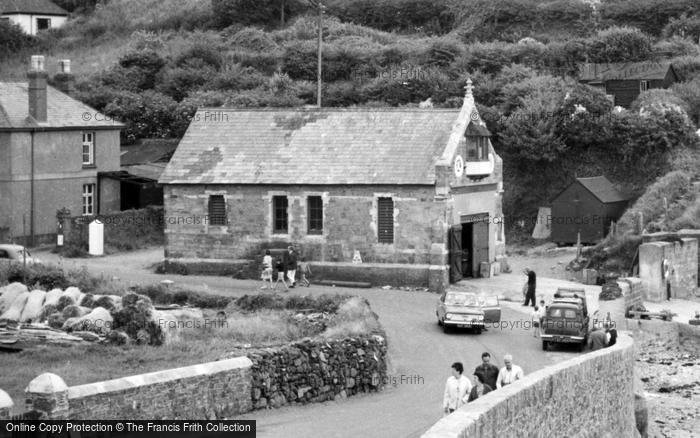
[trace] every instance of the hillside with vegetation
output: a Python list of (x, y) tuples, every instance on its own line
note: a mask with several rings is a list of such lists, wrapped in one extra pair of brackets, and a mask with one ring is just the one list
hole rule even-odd
[[(435, 107), (460, 107), (467, 77), (472, 79), (480, 111), (493, 135), (492, 142), (504, 161), (505, 207), (509, 234), (514, 237), (532, 231), (518, 226), (519, 219), (532, 217), (575, 177), (604, 174), (638, 197), (680, 174), (683, 182), (696, 180), (699, 167), (697, 130), (700, 117), (700, 3), (695, 0), (606, 0), (599, 2), (571, 0), (325, 0), (323, 36), (323, 106), (415, 106), (427, 100)], [(23, 80), (30, 54), (48, 54), (47, 65), (56, 65), (58, 59), (71, 59), (76, 79), (76, 97), (97, 109), (126, 123), (122, 141), (127, 144), (142, 138), (182, 137), (197, 106), (288, 107), (316, 104), (317, 0), (54, 0), (73, 14), (67, 26), (30, 39), (8, 24), (0, 21), (0, 80)], [(651, 90), (642, 94), (630, 110), (614, 109), (604, 94), (575, 81), (579, 66), (585, 62), (657, 61), (671, 59), (681, 80), (669, 90)], [(686, 188), (669, 192), (668, 201), (680, 213), (672, 220), (689, 225), (697, 222), (697, 198), (690, 199)], [(659, 211), (655, 208), (644, 218), (659, 224)]]

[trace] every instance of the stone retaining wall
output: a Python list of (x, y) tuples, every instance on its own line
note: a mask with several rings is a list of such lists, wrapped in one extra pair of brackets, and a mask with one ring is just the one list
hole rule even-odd
[(637, 436), (635, 421), (634, 376), (634, 343), (630, 336), (621, 333), (615, 346), (589, 353), (546, 368), (531, 374), (513, 384), (477, 399), (436, 423), (422, 438), (441, 438), (494, 437), (505, 438), (562, 436), (567, 437), (615, 438)]
[[(380, 391), (387, 376), (387, 345), (383, 336), (369, 335), (336, 340), (305, 340), (280, 347), (246, 350), (247, 357), (242, 356), (208, 363), (77, 386), (68, 387), (59, 376), (49, 373), (42, 374), (29, 384), (26, 391), (26, 411), (37, 411), (46, 419), (214, 419), (229, 419), (251, 410), (282, 406), (286, 404), (318, 402), (351, 396), (358, 393)], [(0, 389), (0, 420), (9, 418), (14, 405), (12, 399)]]
[(380, 390), (386, 380), (387, 370), (387, 345), (383, 337), (374, 335), (340, 340), (320, 341), (306, 340), (277, 348), (261, 349), (248, 352), (248, 356), (252, 361), (252, 398), (255, 409), (280, 406), (291, 403), (300, 403), (319, 402), (341, 398), (364, 392), (372, 392)]

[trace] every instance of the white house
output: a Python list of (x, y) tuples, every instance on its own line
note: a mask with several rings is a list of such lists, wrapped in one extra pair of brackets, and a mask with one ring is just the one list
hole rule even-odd
[(28, 34), (35, 35), (40, 31), (48, 29), (61, 27), (66, 22), (68, 15), (67, 11), (48, 0), (0, 0), (0, 19), (7, 20), (20, 26)]

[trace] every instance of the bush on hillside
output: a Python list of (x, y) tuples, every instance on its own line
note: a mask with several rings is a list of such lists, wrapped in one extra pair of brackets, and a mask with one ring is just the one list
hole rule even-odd
[(685, 101), (672, 90), (666, 89), (651, 89), (640, 93), (630, 106), (630, 111), (641, 114), (648, 113), (664, 113), (668, 111), (673, 111), (686, 117), (688, 116), (689, 106)]
[(663, 36), (667, 38), (677, 37), (696, 41), (700, 40), (700, 15), (690, 16), (684, 13), (679, 17), (671, 18), (663, 30)]
[(10, 22), (9, 20), (0, 20), (0, 58), (4, 57), (10, 54), (31, 46), (35, 41), (35, 39), (25, 33), (20, 26)]
[(612, 27), (601, 31), (595, 36), (589, 39), (587, 49), (590, 62), (599, 63), (614, 63), (643, 61), (648, 60), (651, 54), (651, 37), (638, 29), (629, 27)]
[(671, 88), (672, 91), (682, 99), (687, 104), (689, 117), (696, 123), (696, 127), (700, 125), (700, 76), (691, 81), (678, 83), (674, 84)]
[(279, 46), (270, 35), (270, 33), (255, 27), (245, 27), (226, 39), (230, 44), (240, 49), (256, 51), (271, 51), (279, 49)]
[(695, 79), (700, 79), (700, 56), (683, 56), (671, 59), (675, 71), (681, 82), (693, 81)]
[(307, 2), (300, 0), (287, 0), (283, 1), (275, 0), (212, 0), (211, 4), (214, 16), (217, 17), (217, 25), (221, 28), (225, 28), (233, 24), (271, 26), (283, 25), (282, 21), (282, 17), (287, 21), (296, 16), (304, 12), (308, 9)]
[(599, 6), (600, 18), (605, 23), (638, 27), (645, 32), (656, 36), (661, 34), (664, 28), (673, 18), (677, 18), (685, 13), (690, 15), (700, 12), (700, 4), (695, 0), (620, 0), (602, 2)]
[(387, 31), (424, 32), (431, 34), (444, 34), (452, 30), (455, 20), (455, 16), (449, 0), (330, 0), (326, 2), (328, 14), (338, 17), (340, 20)]
[(656, 42), (652, 47), (652, 51), (655, 53), (661, 54), (666, 57), (678, 57), (689, 56), (696, 57), (700, 54), (700, 50), (695, 42), (688, 39), (683, 39), (674, 37), (669, 39)]
[[(175, 111), (178, 104), (170, 97), (152, 90), (147, 90), (141, 93), (122, 92), (104, 108), (105, 114), (124, 123), (127, 127), (121, 132), (123, 144), (133, 144), (138, 138), (172, 138), (171, 130), (172, 125), (175, 120)], [(173, 81), (166, 84), (172, 85)]]

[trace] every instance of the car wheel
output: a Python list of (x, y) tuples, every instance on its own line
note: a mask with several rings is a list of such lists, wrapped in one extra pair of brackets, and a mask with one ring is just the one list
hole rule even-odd
[(549, 349), (549, 342), (543, 340), (542, 343), (542, 350), (544, 351), (548, 351)]

